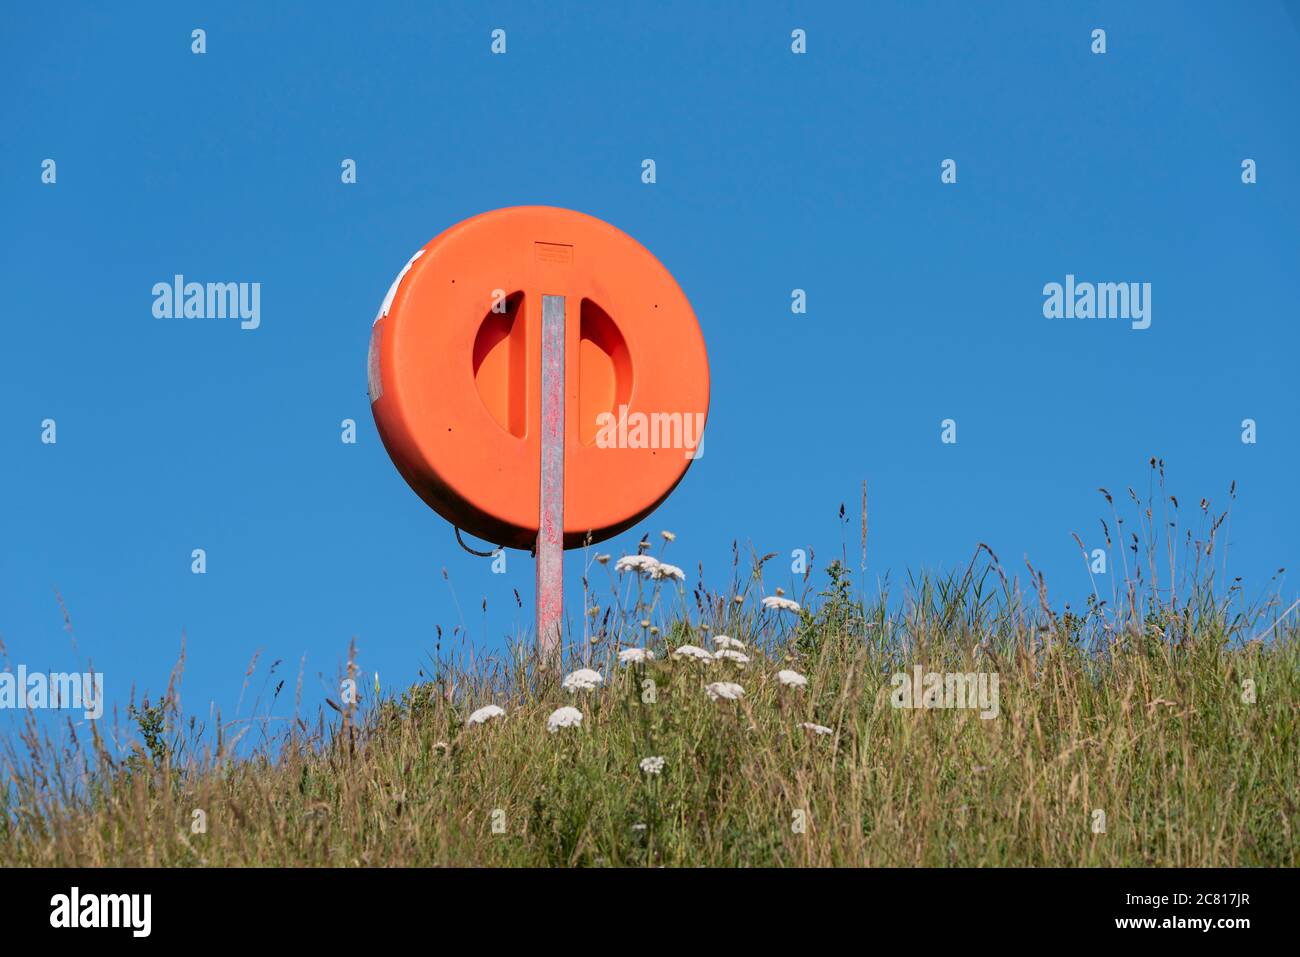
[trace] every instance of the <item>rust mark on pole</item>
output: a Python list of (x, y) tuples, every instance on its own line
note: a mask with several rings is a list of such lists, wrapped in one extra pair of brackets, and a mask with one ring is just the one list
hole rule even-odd
[(542, 301), (541, 348), (541, 419), (540, 516), (536, 549), (537, 575), (537, 629), (539, 648), (544, 658), (558, 663), (560, 658), (563, 618), (564, 390), (565, 296), (543, 295)]

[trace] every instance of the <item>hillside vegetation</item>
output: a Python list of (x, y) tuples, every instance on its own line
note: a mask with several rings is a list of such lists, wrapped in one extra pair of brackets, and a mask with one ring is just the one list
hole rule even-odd
[[(1175, 559), (1154, 546), (1111, 549), (1113, 588), (1096, 590), (1084, 609), (1054, 609), (1040, 576), (1011, 577), (987, 547), (956, 574), (912, 579), (898, 596), (882, 585), (869, 601), (852, 582), (845, 554), (802, 582), (798, 611), (764, 582), (772, 555), (735, 564), (729, 586), (716, 593), (683, 582), (686, 572), (651, 560), (638, 569), (589, 551), (587, 603), (560, 664), (541, 661), (527, 643), (471, 666), (436, 643), (423, 680), (399, 696), (380, 696), (349, 663), (358, 694), (333, 698), (313, 723), (233, 722), (208, 730), (177, 710), (175, 693), (133, 709), (135, 747), (125, 755), (93, 728), (29, 729), (6, 754), (7, 808), (0, 820), (0, 861), (9, 865), (626, 866), (1067, 865), (1298, 865), (1300, 816), (1300, 660), (1294, 611), (1271, 601), (1244, 610), (1232, 582), (1215, 598), (1215, 537), (1221, 521), (1204, 502)], [(997, 677), (996, 716), (971, 708), (897, 707), (900, 672), (910, 688), (917, 665), (929, 674)], [(635, 553), (668, 562), (674, 545), (667, 537)], [(564, 706), (578, 709), (581, 723), (547, 729)], [(474, 711), (494, 703), (505, 713), (468, 724)], [(655, 660), (618, 662), (629, 649), (646, 649)], [(1116, 515), (1107, 526), (1121, 541), (1129, 536)], [(708, 659), (681, 646), (734, 653)], [(608, 580), (608, 597), (597, 599), (595, 580)]]

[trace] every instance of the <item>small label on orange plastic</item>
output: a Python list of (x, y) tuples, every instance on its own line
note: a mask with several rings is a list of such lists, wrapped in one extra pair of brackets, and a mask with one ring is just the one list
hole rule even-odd
[(535, 252), (538, 262), (557, 265), (571, 265), (573, 261), (573, 245), (535, 242)]

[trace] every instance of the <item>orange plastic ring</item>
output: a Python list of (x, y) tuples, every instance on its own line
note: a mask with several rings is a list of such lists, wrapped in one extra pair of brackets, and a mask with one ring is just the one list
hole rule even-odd
[(369, 372), (372, 410), (385, 447), (408, 484), (441, 516), (476, 536), (506, 546), (531, 549), (539, 532), (541, 324), (542, 296), (564, 296), (564, 545), (569, 548), (607, 538), (642, 520), (670, 494), (700, 450), (709, 397), (708, 361), (702, 334), (690, 304), (670, 274), (648, 250), (616, 228), (592, 216), (555, 207), (513, 207), (485, 213), (455, 225), (428, 243), (398, 276), (372, 329)]

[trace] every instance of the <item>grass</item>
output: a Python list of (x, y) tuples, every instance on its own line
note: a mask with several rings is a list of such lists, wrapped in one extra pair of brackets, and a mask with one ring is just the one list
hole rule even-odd
[[(757, 557), (719, 593), (625, 573), (589, 554), (584, 623), (558, 668), (523, 645), (471, 665), (438, 649), (426, 679), (396, 698), (375, 697), (348, 660), (360, 696), (331, 700), (312, 726), (299, 718), (245, 755), (231, 741), (234, 724), (216, 724), (216, 740), (178, 710), (176, 693), (131, 709), (139, 738), (125, 756), (94, 728), (55, 739), (33, 721), (6, 752), (7, 806), (0, 818), (0, 861), (7, 865), (900, 866), (1297, 866), (1300, 669), (1295, 618), (1274, 601), (1243, 608), (1239, 582), (1216, 591), (1217, 539), (1224, 521), (1203, 502), (1185, 536), (1177, 522), (1151, 520), (1166, 497), (1162, 488), (1137, 504), (1139, 536), (1116, 513), (1103, 525), (1111, 557), (1126, 552), (1107, 595), (1098, 587), (1083, 610), (1052, 609), (1042, 577), (1030, 568), (1025, 588), (984, 545), (958, 573), (914, 578), (896, 599), (885, 584), (869, 601), (851, 581), (846, 554), (827, 565), (823, 582), (806, 575), (797, 614), (763, 608), (764, 574), (774, 556)], [(927, 671), (998, 675), (998, 717), (983, 720), (975, 710), (894, 708), (891, 676), (919, 664)], [(721, 632), (745, 642), (748, 664), (669, 659), (666, 649), (708, 643)], [(603, 686), (571, 694), (560, 685), (565, 671), (581, 665), (601, 670)], [(582, 710), (582, 726), (547, 733), (547, 716), (564, 704)], [(704, 685), (725, 679), (744, 685), (740, 701), (710, 701)], [(620, 667), (617, 650), (644, 645), (658, 660)], [(467, 715), (488, 702), (504, 706), (507, 715), (468, 727)], [(805, 688), (786, 688), (775, 677), (780, 668), (806, 675)], [(611, 584), (608, 600), (595, 600), (590, 580), (603, 574)], [(652, 755), (665, 759), (661, 774), (645, 773), (639, 763)]]

